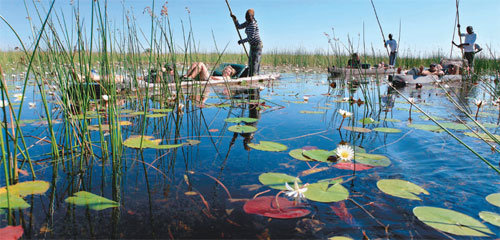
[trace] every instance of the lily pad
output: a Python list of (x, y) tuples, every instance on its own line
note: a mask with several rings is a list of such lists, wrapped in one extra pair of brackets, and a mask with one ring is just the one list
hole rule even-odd
[(249, 123), (253, 123), (258, 121), (258, 119), (254, 118), (240, 117), (238, 118), (227, 118), (224, 120), (225, 122), (234, 123), (239, 123), (244, 122)]
[(248, 146), (255, 149), (263, 151), (268, 151), (275, 152), (284, 151), (288, 149), (288, 147), (280, 143), (273, 142), (269, 141), (260, 141), (260, 143), (259, 144), (249, 143)]
[(313, 201), (324, 202), (336, 202), (346, 200), (349, 196), (348, 190), (338, 183), (332, 185), (328, 182), (317, 182), (319, 183), (314, 183), (307, 186), (307, 190), (304, 194), (306, 198)]
[(452, 210), (435, 207), (421, 206), (423, 207), (414, 207), (413, 212), (418, 219), (424, 223), (432, 227), (441, 231), (457, 235), (464, 236), (470, 236), (485, 237), (490, 236), (486, 234), (493, 234), (488, 227), (483, 224), (475, 219), (467, 215)]
[(378, 128), (374, 128), (373, 131), (381, 132), (386, 133), (399, 133), (402, 131), (399, 129), (393, 128), (379, 127)]
[[(488, 135), (489, 134), (483, 133), (478, 133), (479, 137), (474, 133), (472, 132), (465, 132), (464, 134), (471, 137), (477, 138), (481, 138), (487, 141), (491, 142), (495, 142), (495, 140)], [(494, 137), (498, 140), (500, 140), (500, 135), (493, 134)]]
[(286, 190), (285, 183), (288, 183), (289, 185), (293, 185), (296, 180), (300, 183), (300, 179), (297, 178), (286, 174), (281, 173), (277, 173), (269, 172), (268, 173), (264, 173), (259, 176), (259, 181), (264, 185), (274, 189), (282, 190)]
[(254, 126), (242, 125), (233, 125), (235, 126), (231, 126), (227, 129), (230, 131), (238, 133), (251, 133), (257, 131), (257, 128), (253, 127)]
[(146, 114), (145, 116), (149, 118), (159, 118), (167, 116), (167, 114), (159, 113), (155, 113), (151, 114)]
[(10, 193), (9, 194), (9, 198), (7, 198), (7, 194), (5, 193), (1, 194), (0, 195), (0, 208), (8, 208), (10, 207), (12, 209), (25, 209), (30, 207), (30, 205), (22, 198), (18, 195), (17, 195)]
[(37, 180), (35, 181), (31, 181), (23, 182), (10, 186), (9, 187), (9, 193), (7, 199), (7, 191), (6, 187), (0, 188), (0, 208), (7, 208), (10, 206), (11, 209), (24, 209), (30, 207), (30, 206), (22, 197), (34, 194), (43, 194), (49, 189), (50, 185), (49, 183), (44, 181)]
[(306, 150), (300, 149), (294, 149), (289, 152), (289, 155), (295, 159), (305, 161), (312, 161), (312, 159), (310, 159), (304, 156), (303, 153)]
[(338, 169), (349, 170), (354, 170), (359, 171), (368, 170), (374, 168), (373, 166), (368, 165), (359, 163), (345, 162), (339, 162), (336, 164), (332, 166)]
[(417, 129), (422, 130), (437, 132), (441, 132), (444, 131), (444, 130), (440, 128), (440, 127), (436, 125), (422, 124), (409, 124), (408, 127)]
[[(431, 116), (434, 120), (439, 121), (441, 121), (446, 120), (440, 117), (435, 116)], [(422, 119), (422, 120), (429, 121), (430, 119), (430, 118), (424, 115), (422, 115), (418, 117)]]
[(323, 114), (326, 112), (320, 111), (315, 111), (303, 110), (299, 112), (302, 114)]
[(500, 215), (496, 213), (487, 211), (481, 211), (479, 214), (480, 218), (487, 222), (496, 226), (500, 226)]
[(291, 201), (285, 198), (281, 197), (276, 198), (275, 196), (263, 196), (248, 201), (244, 204), (243, 209), (246, 213), (259, 215), (273, 218), (284, 219), (298, 218), (310, 214), (310, 210), (303, 207), (297, 206), (294, 201)]
[(467, 130), (468, 128), (463, 124), (459, 123), (447, 122), (442, 122), (444, 123), (439, 123), (444, 127), (449, 129), (460, 130)]
[(166, 113), (171, 112), (174, 110), (172, 109), (167, 108), (165, 109), (151, 109), (152, 112), (157, 113)]
[(186, 145), (191, 146), (196, 145), (200, 143), (201, 143), (201, 141), (192, 139), (185, 140), (188, 142), (184, 143), (184, 145)]
[(329, 151), (318, 149), (315, 149), (311, 150), (303, 151), (303, 155), (311, 159), (322, 162), (329, 162), (328, 159), (329, 157), (334, 155), (335, 154), (330, 151)]
[(67, 203), (73, 204), (79, 206), (88, 206), (90, 209), (98, 211), (114, 207), (119, 207), (119, 203), (100, 196), (95, 194), (84, 191), (82, 191), (75, 193), (73, 197), (69, 197), (64, 201)]
[(396, 179), (382, 179), (377, 182), (377, 187), (383, 192), (390, 195), (397, 197), (413, 200), (421, 200), (417, 195), (421, 193), (428, 195), (430, 194), (426, 190), (415, 184), (404, 180)]
[(500, 207), (500, 193), (493, 193), (495, 194), (491, 194), (486, 197), (486, 199), (489, 203), (498, 207)]
[(19, 239), (23, 236), (24, 232), (22, 225), (17, 225), (19, 226), (7, 226), (3, 228), (0, 228), (0, 233), (1, 239), (6, 240), (15, 240)]
[[(168, 149), (180, 147), (184, 145), (185, 144), (182, 144), (160, 145), (161, 139), (155, 139), (151, 136), (144, 136), (142, 141), (142, 148), (166, 149)], [(135, 148), (139, 149), (141, 145), (141, 136), (139, 135), (133, 135), (123, 142), (123, 146), (124, 145), (130, 148)]]
[(356, 152), (355, 154), (355, 158), (356, 162), (367, 165), (374, 166), (386, 167), (390, 165), (391, 161), (386, 156), (374, 154), (360, 153)]
[(398, 119), (386, 118), (385, 117), (384, 121), (389, 122), (400, 122), (402, 121)]
[(348, 237), (342, 236), (336, 236), (328, 238), (328, 240), (353, 240), (353, 239)]
[(376, 124), (380, 122), (378, 121), (376, 121), (372, 118), (364, 118), (357, 121), (361, 122), (359, 123), (368, 124)]
[(372, 131), (372, 130), (366, 128), (358, 127), (343, 126), (344, 129), (350, 131), (364, 133), (368, 133)]

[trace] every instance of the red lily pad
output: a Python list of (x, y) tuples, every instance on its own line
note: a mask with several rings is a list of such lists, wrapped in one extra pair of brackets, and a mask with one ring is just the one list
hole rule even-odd
[[(296, 218), (303, 217), (309, 214), (311, 210), (301, 207), (304, 205), (295, 205), (294, 202), (282, 197), (279, 197), (276, 202), (276, 196), (263, 196), (251, 200), (246, 202), (242, 209), (247, 213), (260, 215), (273, 218), (286, 219)], [(277, 201), (280, 204), (278, 209)]]
[(9, 226), (2, 228), (0, 228), (0, 239), (5, 240), (18, 240), (23, 235), (24, 231), (21, 225), (17, 225), (19, 226)]
[(314, 150), (319, 148), (315, 146), (314, 146), (303, 146), (302, 149), (305, 150)]
[(340, 162), (332, 166), (338, 169), (352, 170), (356, 169), (356, 171), (361, 171), (371, 169), (374, 167), (369, 165), (359, 163), (345, 162)]
[(336, 203), (332, 203), (332, 205), (330, 205), (330, 207), (339, 218), (343, 221), (351, 225), (355, 224), (354, 223), (353, 217), (349, 212), (347, 208), (346, 209), (345, 201), (343, 201)]

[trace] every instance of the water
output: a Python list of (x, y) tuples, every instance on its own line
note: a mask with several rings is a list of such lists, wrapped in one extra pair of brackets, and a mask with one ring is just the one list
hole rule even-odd
[[(358, 240), (365, 234), (370, 238), (410, 238), (423, 239), (448, 237), (416, 219), (412, 211), (416, 206), (431, 206), (451, 209), (479, 219), (479, 211), (499, 212), (497, 208), (486, 201), (485, 196), (499, 191), (498, 174), (445, 132), (438, 133), (408, 128), (408, 103), (400, 96), (389, 94), (386, 87), (374, 84), (362, 85), (351, 92), (354, 99), (371, 99), (375, 104), (351, 105), (340, 100), (350, 94), (337, 80), (337, 88), (329, 89), (327, 76), (323, 74), (283, 74), (281, 80), (262, 84), (265, 88), (261, 91), (255, 88), (238, 87), (239, 98), (259, 97), (269, 108), (258, 110), (249, 104), (241, 104), (230, 107), (207, 107), (212, 104), (231, 103), (222, 87), (211, 89), (203, 109), (187, 104), (183, 114), (169, 113), (167, 117), (148, 118), (147, 135), (163, 140), (162, 144), (184, 142), (188, 139), (200, 140), (200, 144), (167, 150), (146, 149), (142, 152), (126, 147), (119, 163), (102, 162), (99, 158), (77, 159), (75, 165), (68, 156), (56, 171), (49, 157), (50, 144), (42, 141), (30, 148), (38, 179), (50, 182), (53, 187), (45, 194), (25, 197), (31, 207), (22, 211), (15, 211), (15, 224), (22, 224), (25, 230), (25, 237), (40, 238), (298, 238), (326, 238), (334, 236), (348, 236)], [(268, 172), (284, 173), (294, 177), (316, 165), (329, 169), (299, 178), (305, 183), (342, 176), (344, 180), (354, 178), (342, 184), (349, 190), (350, 198), (362, 206), (367, 212), (349, 200), (337, 203), (306, 202), (311, 214), (301, 218), (281, 220), (245, 213), (242, 205), (257, 194), (271, 189), (260, 184), (258, 175)], [(333, 151), (342, 140), (361, 147), (372, 153), (385, 155), (393, 162), (390, 166), (355, 172), (333, 168), (331, 164), (296, 160), (287, 154), (290, 150), (310, 146)], [(453, 121), (453, 113), (468, 121), (446, 98), (442, 91), (433, 86), (424, 86), (424, 89), (405, 88), (403, 94), (417, 98), (417, 104), (433, 116)], [(398, 122), (383, 122), (364, 126), (370, 129), (381, 126), (401, 129), (402, 133), (390, 134), (374, 132), (360, 134), (338, 129), (343, 118), (337, 113), (338, 108), (354, 112), (355, 126), (362, 127), (358, 120), (366, 115), (377, 120), (388, 118), (402, 120)], [(380, 191), (376, 185), (378, 179), (405, 179), (425, 188), (431, 195), (419, 195), (423, 201), (408, 200), (391, 196)], [(97, 211), (64, 203), (66, 198), (81, 189), (120, 202), (120, 207)], [(226, 129), (234, 123), (223, 122), (227, 117), (257, 117), (259, 122), (251, 124), (259, 129), (253, 134), (235, 134)], [(482, 141), (463, 135), (464, 130), (450, 130), (486, 158), (498, 166), (499, 158)], [(47, 135), (47, 126), (28, 122), (23, 129), (28, 147)], [(287, 145), (288, 151), (268, 152), (248, 148), (247, 142), (273, 141)], [(123, 139), (141, 133), (143, 116), (121, 118), (132, 122), (132, 126), (122, 126)], [(484, 97), (478, 85), (469, 90), (452, 85), (474, 111), (471, 98)], [(38, 119), (44, 116), (40, 101), (35, 109), (23, 109), (23, 119)], [(492, 115), (478, 118), (483, 122), (497, 123), (498, 110), (488, 105), (484, 111)], [(423, 114), (412, 112), (413, 123), (433, 124), (420, 118)], [(62, 144), (64, 123), (55, 124), (55, 130)], [(135, 109), (135, 99), (121, 101), (124, 109)], [(26, 103), (38, 94), (31, 86)], [(497, 236), (500, 232), (497, 226), (485, 223)], [(279, 192), (272, 189), (260, 196), (274, 196)], [(98, 146), (100, 137), (98, 132), (93, 132), (92, 137)], [(3, 213), (0, 217), (0, 227), (8, 223)], [(325, 112), (321, 114), (303, 114), (301, 110)], [(61, 110), (54, 110), (54, 117), (61, 118)], [(21, 176), (20, 182), (31, 180), (31, 176)], [(94, 147), (95, 155), (102, 156), (100, 148)], [(347, 120), (342, 125), (352, 126), (353, 120)], [(488, 129), (498, 135), (498, 127)], [(303, 96), (309, 96), (308, 102), (303, 102)], [(387, 230), (377, 222), (390, 226)], [(98, 120), (92, 119), (89, 124), (96, 124)], [(231, 200), (223, 187), (230, 191)], [(379, 92), (383, 96), (379, 106)]]

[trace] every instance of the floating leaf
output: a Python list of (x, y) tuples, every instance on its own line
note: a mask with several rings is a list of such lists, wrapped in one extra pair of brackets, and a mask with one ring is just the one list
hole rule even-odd
[(121, 121), (119, 122), (120, 126), (131, 126), (132, 124), (132, 122), (128, 121)]
[(387, 118), (385, 119), (384, 120), (384, 121), (391, 122), (401, 122), (401, 120), (397, 119)]
[(421, 193), (428, 195), (430, 194), (426, 190), (415, 184), (404, 180), (396, 179), (382, 179), (377, 182), (377, 187), (383, 192), (390, 195), (397, 197), (413, 200), (421, 200), (417, 195)]
[(9, 198), (7, 198), (7, 193), (4, 193), (0, 194), (0, 208), (8, 208), (10, 207), (12, 209), (25, 209), (30, 207), (30, 206), (24, 199), (17, 195), (10, 193), (9, 194)]
[(255, 149), (263, 151), (268, 151), (275, 152), (284, 151), (288, 149), (288, 147), (280, 143), (273, 142), (269, 141), (260, 141), (259, 144), (249, 143), (248, 146)]
[(304, 194), (306, 198), (313, 201), (324, 202), (336, 202), (345, 200), (349, 197), (349, 193), (347, 189), (342, 186), (342, 185), (337, 183), (332, 185), (328, 182), (317, 182), (319, 183), (314, 183), (307, 186), (307, 190)]
[(231, 107), (231, 105), (229, 104), (215, 104), (214, 106), (218, 108), (224, 108)]
[(326, 112), (320, 111), (315, 111), (303, 110), (299, 112), (302, 114), (323, 114)]
[(475, 219), (469, 216), (452, 210), (434, 207), (423, 206), (421, 207), (414, 207), (413, 212), (419, 220), (428, 225), (438, 230), (457, 235), (464, 236), (468, 236), (487, 237), (486, 233), (489, 234), (493, 234), (486, 226)]
[(192, 139), (185, 140), (188, 142), (184, 143), (184, 145), (186, 145), (191, 146), (196, 145), (200, 143), (201, 143), (201, 141)]
[[(142, 148), (166, 149), (168, 149), (180, 147), (184, 145), (184, 144), (161, 145), (158, 143), (161, 142), (161, 139), (155, 139), (151, 136), (144, 136), (142, 139)], [(133, 135), (123, 142), (123, 146), (124, 145), (130, 148), (140, 148), (141, 144), (141, 136), (139, 135)]]
[(425, 124), (409, 124), (408, 127), (423, 130), (437, 132), (441, 132), (444, 130), (439, 127), (440, 126)]
[[(440, 117), (435, 116), (431, 116), (434, 120), (439, 121), (446, 120)], [(422, 115), (418, 117), (421, 118), (421, 119), (426, 121), (430, 120), (430, 118), (424, 115)]]
[(311, 210), (296, 205), (294, 201), (289, 201), (288, 199), (281, 197), (276, 198), (275, 196), (263, 196), (248, 201), (244, 204), (243, 209), (246, 213), (251, 214), (255, 214), (259, 215), (273, 218), (286, 219), (297, 218), (305, 216), (309, 214)]
[(295, 159), (305, 161), (312, 161), (312, 159), (310, 159), (304, 156), (303, 153), (306, 150), (300, 149), (294, 149), (289, 152), (289, 155)]
[(24, 235), (24, 231), (21, 224), (17, 226), (9, 226), (2, 228), (0, 228), (0, 235), (2, 240), (16, 240), (22, 237), (23, 233)]
[(344, 129), (350, 131), (364, 133), (368, 133), (372, 131), (372, 130), (366, 128), (358, 127), (343, 126)]
[(500, 127), (500, 126), (495, 124), (489, 123), (481, 123), (482, 126), (486, 128), (496, 128)]
[(297, 178), (286, 174), (269, 172), (270, 173), (264, 173), (259, 176), (259, 180), (262, 184), (274, 189), (282, 190), (286, 190), (285, 183), (288, 183), (289, 185), (293, 185), (296, 180), (300, 183), (300, 179)]
[(311, 150), (303, 151), (303, 155), (311, 159), (322, 162), (329, 162), (328, 159), (329, 157), (334, 155), (335, 154), (330, 151), (329, 151), (318, 149), (315, 149)]
[(376, 124), (380, 122), (376, 121), (372, 118), (364, 118), (357, 121), (361, 122), (359, 123), (368, 124)]
[(465, 130), (469, 129), (463, 124), (459, 123), (448, 122), (439, 123), (442, 125), (442, 126), (448, 129), (461, 130)]
[(95, 194), (84, 191), (82, 191), (75, 193), (73, 197), (69, 197), (64, 201), (67, 203), (73, 204), (79, 206), (87, 206), (91, 209), (97, 211), (107, 209), (107, 208), (118, 207), (119, 205), (117, 202), (113, 201)]
[(491, 194), (486, 197), (486, 199), (489, 203), (498, 207), (500, 207), (500, 193), (493, 193), (495, 194)]
[(496, 213), (487, 211), (481, 211), (479, 214), (480, 218), (487, 222), (496, 226), (500, 226), (500, 215)]
[[(465, 132), (464, 134), (471, 137), (477, 138), (481, 138), (487, 141), (491, 142), (495, 142), (495, 140), (488, 135), (489, 134), (483, 133), (478, 133), (479, 136), (476, 136), (476, 134), (472, 132)], [(498, 140), (500, 140), (500, 135), (493, 134), (494, 137)]]
[(166, 113), (174, 111), (172, 110), (174, 109), (167, 108), (165, 109), (151, 109), (152, 112), (157, 113)]
[(400, 133), (401, 131), (400, 129), (392, 128), (380, 127), (376, 127), (378, 128), (374, 128), (373, 131), (388, 133)]
[(356, 162), (367, 165), (374, 166), (388, 167), (392, 162), (386, 156), (374, 154), (360, 153), (356, 152), (355, 154), (355, 158)]
[(227, 118), (224, 120), (225, 122), (234, 123), (239, 123), (244, 122), (249, 123), (253, 123), (258, 121), (259, 120), (255, 118), (239, 117), (237, 118)]
[(146, 114), (145, 116), (149, 118), (159, 118), (167, 116), (167, 114), (159, 113), (156, 113), (152, 114)]
[(328, 238), (328, 240), (353, 240), (353, 239), (348, 237), (342, 236), (336, 236)]
[(349, 170), (354, 170), (359, 171), (368, 170), (373, 168), (373, 166), (363, 164), (359, 163), (345, 162), (339, 162), (336, 164), (332, 166), (338, 169)]
[(129, 114), (131, 115), (135, 115), (133, 116), (140, 115), (145, 115), (144, 111), (136, 111), (138, 112), (133, 112)]
[(257, 131), (257, 128), (253, 127), (254, 126), (244, 125), (233, 125), (235, 126), (231, 126), (227, 129), (230, 131), (238, 133), (251, 133)]
[[(22, 197), (34, 194), (42, 194), (46, 192), (49, 189), (50, 185), (48, 182), (39, 180), (34, 180), (36, 181), (28, 181), (15, 184), (16, 185), (9, 186), (9, 193), (11, 194), (18, 195)], [(5, 193), (6, 193), (6, 188), (4, 187), (0, 189), (0, 194)]]

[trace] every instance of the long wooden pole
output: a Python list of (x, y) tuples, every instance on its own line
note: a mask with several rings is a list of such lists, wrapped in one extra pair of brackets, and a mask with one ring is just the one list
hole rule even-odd
[[(242, 38), (237, 25), (236, 26), (236, 21), (234, 24), (240, 40), (242, 40)], [(228, 0), (225, 0), (226, 3), (230, 13), (230, 15), (233, 15), (231, 8), (229, 4)], [(242, 44), (244, 50), (247, 56), (248, 58), (249, 56), (249, 55), (246, 48), (244, 44)]]
[[(459, 16), (459, 0), (456, 0), (456, 16), (457, 22), (458, 34), (459, 39), (460, 43), (460, 45), (462, 45), (462, 41), (460, 27), (458, 27), (460, 25)], [(464, 56), (464, 52), (463, 48), (459, 48), (461, 49), (462, 59)]]
[(381, 32), (383, 38), (384, 44), (385, 47), (387, 52), (388, 56), (390, 56), (389, 50), (388, 50), (386, 45), (385, 42), (386, 44), (385, 36), (382, 29), (378, 16), (377, 11), (376, 13), (376, 9), (374, 5), (373, 0), (370, 0), (376, 17), (377, 23), (378, 21), (379, 28)]

